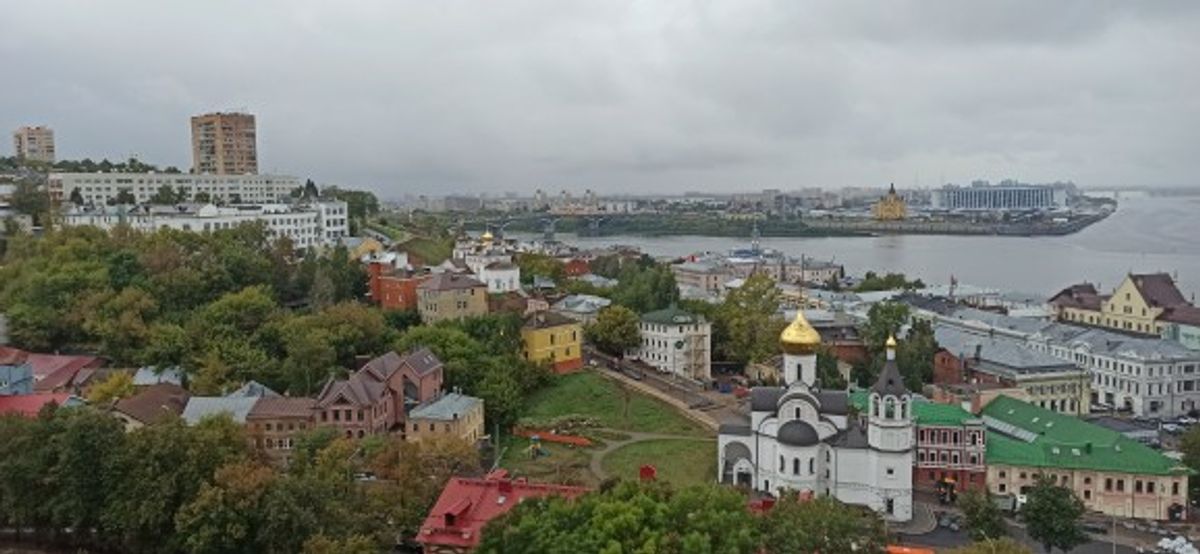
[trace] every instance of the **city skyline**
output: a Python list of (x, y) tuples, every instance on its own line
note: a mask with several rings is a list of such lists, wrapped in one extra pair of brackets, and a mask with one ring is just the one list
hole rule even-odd
[[(182, 6), (65, 3), (12, 5), (0, 27), (0, 55), (24, 61), (21, 84), (0, 92), (0, 126), (45, 125), (55, 130), (58, 159), (137, 157), (162, 166), (191, 167), (189, 118), (203, 113), (245, 109), (257, 117), (260, 172), (310, 176), (320, 182), (369, 188), (383, 195), (597, 190), (601, 194), (690, 191), (752, 192), (766, 188), (920, 185), (1013, 177), (1030, 182), (1070, 181), (1086, 186), (1193, 186), (1200, 164), (1188, 149), (1200, 139), (1200, 104), (1190, 97), (1200, 78), (1192, 68), (1200, 33), (1200, 9), (1189, 3), (1142, 5), (1075, 3), (996, 8), (952, 4), (760, 3), (725, 6), (525, 3), (500, 7), (483, 4), (436, 5), (367, 3), (333, 8), (314, 3)], [(210, 30), (204, 41), (180, 40), (182, 27)]]

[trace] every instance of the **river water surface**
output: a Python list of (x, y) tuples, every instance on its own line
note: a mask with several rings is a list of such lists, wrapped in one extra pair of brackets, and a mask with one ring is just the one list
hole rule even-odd
[[(1200, 292), (1200, 197), (1146, 197), (1121, 200), (1118, 210), (1110, 217), (1073, 235), (1049, 237), (1015, 237), (915, 235), (864, 237), (796, 238), (763, 238), (761, 245), (791, 254), (839, 261), (854, 275), (870, 270), (899, 272), (919, 277), (929, 284), (946, 284), (953, 274), (959, 282), (1047, 296), (1069, 284), (1086, 280), (1099, 284), (1103, 292), (1115, 287), (1127, 272), (1165, 271), (1178, 274), (1179, 286), (1187, 296)], [(559, 239), (583, 247), (623, 244), (639, 246), (644, 252), (657, 256), (678, 256), (700, 251), (723, 252), (748, 245), (749, 239), (692, 236), (646, 237), (622, 235), (593, 238), (560, 233)]]

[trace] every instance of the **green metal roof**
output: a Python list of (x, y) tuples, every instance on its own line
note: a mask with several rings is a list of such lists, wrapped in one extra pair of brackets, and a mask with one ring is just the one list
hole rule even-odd
[(1005, 464), (1010, 465), (1157, 475), (1185, 475), (1192, 472), (1185, 466), (1121, 434), (1068, 415), (1058, 413), (1002, 395), (990, 402), (982, 412), (988, 423), (986, 460), (990, 464)]
[(641, 316), (641, 320), (645, 322), (651, 323), (673, 325), (692, 324), (702, 322), (702, 318), (684, 310), (675, 305), (669, 307), (664, 309), (646, 313)]
[[(969, 420), (974, 420), (978, 418), (958, 405), (937, 403), (924, 400), (915, 400), (912, 407), (914, 420), (919, 425), (931, 425), (960, 426)], [(861, 412), (866, 412), (868, 403), (869, 391), (862, 389), (856, 389), (849, 393), (850, 404)]]

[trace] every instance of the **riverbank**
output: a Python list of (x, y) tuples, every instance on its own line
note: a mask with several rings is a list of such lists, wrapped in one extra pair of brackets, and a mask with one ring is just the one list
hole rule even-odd
[[(1076, 217), (1068, 221), (1039, 220), (1015, 222), (913, 219), (898, 221), (879, 221), (871, 219), (839, 217), (807, 218), (734, 218), (705, 214), (637, 214), (594, 216), (568, 216), (560, 217), (541, 214), (531, 214), (504, 220), (505, 230), (511, 232), (537, 233), (542, 231), (546, 221), (553, 219), (555, 232), (597, 237), (624, 235), (651, 237), (692, 236), (734, 238), (750, 236), (756, 232), (760, 237), (793, 238), (864, 237), (882, 235), (1037, 236), (1061, 236), (1075, 233), (1106, 218), (1111, 213), (1106, 211), (1092, 215)], [(470, 228), (482, 231), (483, 222), (476, 222)]]

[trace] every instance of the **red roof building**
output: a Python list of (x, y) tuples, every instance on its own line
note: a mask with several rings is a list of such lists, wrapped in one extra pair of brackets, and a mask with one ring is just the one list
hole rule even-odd
[(581, 258), (574, 258), (564, 262), (564, 274), (569, 277), (577, 277), (590, 273), (590, 264), (585, 260)]
[(34, 391), (42, 392), (78, 391), (95, 370), (104, 365), (104, 359), (94, 356), (61, 355), (32, 353), (10, 347), (0, 346), (0, 364), (11, 365), (23, 363), (31, 365), (34, 382)]
[(0, 396), (0, 415), (14, 414), (29, 418), (36, 418), (41, 409), (48, 404), (54, 403), (60, 406), (72, 406), (82, 403), (77, 397), (66, 393), (36, 393), (27, 395)]
[(530, 483), (520, 479), (514, 480), (509, 478), (506, 470), (497, 470), (482, 479), (456, 477), (450, 479), (419, 531), (416, 541), (422, 544), (426, 553), (463, 553), (471, 551), (479, 545), (483, 528), (493, 519), (502, 515), (525, 499), (556, 496), (572, 499), (590, 492), (589, 488), (573, 486), (550, 484)]

